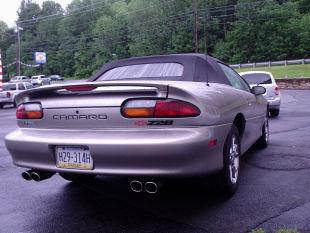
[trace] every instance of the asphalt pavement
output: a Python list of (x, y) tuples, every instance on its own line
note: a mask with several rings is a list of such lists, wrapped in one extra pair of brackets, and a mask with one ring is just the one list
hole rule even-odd
[[(177, 180), (165, 183), (159, 193), (155, 195), (139, 194), (132, 193), (129, 189), (129, 185), (127, 179), (101, 177), (92, 182), (78, 185), (63, 180), (60, 176), (56, 175), (49, 179), (38, 183), (22, 180), (20, 173), (25, 170), (14, 166), (2, 140), (0, 144), (0, 233), (67, 232), (121, 232), (145, 233), (158, 232), (163, 233), (174, 232), (178, 233), (187, 232), (249, 232), (253, 229), (262, 228), (270, 232), (283, 228), (297, 229), (301, 232), (310, 232), (310, 101), (310, 91), (282, 91), (282, 104), (279, 118), (270, 119), (270, 146), (265, 150), (250, 149), (242, 159), (241, 183), (238, 192), (230, 199), (224, 198), (216, 192), (209, 181)], [(0, 135), (3, 139), (5, 134), (16, 128), (15, 109), (9, 106), (4, 109), (0, 109)]]

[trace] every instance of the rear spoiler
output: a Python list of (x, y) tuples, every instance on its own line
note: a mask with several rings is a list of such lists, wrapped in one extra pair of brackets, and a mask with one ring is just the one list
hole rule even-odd
[[(167, 98), (168, 94), (168, 84), (163, 84), (148, 82), (138, 82), (133, 81), (129, 82), (121, 81), (116, 82), (112, 81), (105, 81), (103, 82), (82, 82), (66, 84), (54, 85), (50, 85), (32, 89), (24, 91), (16, 96), (16, 100), (17, 104), (24, 102), (29, 102), (34, 98), (53, 95), (53, 94), (70, 93), (104, 93), (131, 92), (151, 92), (160, 93), (160, 97)], [(128, 87), (129, 89), (125, 90), (109, 89), (111, 90), (106, 89), (106, 90), (100, 89), (100, 87)]]

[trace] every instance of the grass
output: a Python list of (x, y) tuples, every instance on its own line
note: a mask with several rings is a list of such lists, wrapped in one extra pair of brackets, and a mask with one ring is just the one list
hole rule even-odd
[[(298, 232), (297, 230), (289, 229), (280, 229), (274, 232), (277, 233), (298, 233)], [(251, 233), (266, 233), (263, 229), (259, 228), (259, 229), (252, 230)]]
[(268, 71), (272, 73), (275, 78), (310, 78), (310, 64), (306, 64), (302, 65), (294, 65), (282, 66), (264, 67), (252, 68), (248, 68), (234, 69), (238, 72), (251, 71)]

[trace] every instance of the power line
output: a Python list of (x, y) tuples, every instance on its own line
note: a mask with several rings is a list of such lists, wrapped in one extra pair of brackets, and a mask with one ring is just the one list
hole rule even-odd
[[(209, 8), (208, 7), (207, 13), (212, 12), (210, 13), (219, 12), (226, 7), (234, 7), (239, 5), (228, 5), (228, 6)], [(58, 32), (58, 30), (47, 30), (47, 31), (40, 33), (40, 32), (35, 34), (41, 35), (45, 34), (49, 32)], [(234, 14), (218, 15), (216, 17), (221, 17), (236, 16), (236, 13), (232, 13)], [(197, 9), (197, 12), (200, 13), (205, 13), (206, 11), (206, 9), (205, 8), (204, 8)], [(190, 11), (183, 13), (178, 13), (175, 15), (189, 14), (193, 12), (191, 9)], [(142, 9), (139, 10), (125, 13), (129, 15), (130, 14), (135, 13), (138, 11), (142, 11), (144, 9)], [(79, 26), (89, 25), (89, 23), (81, 24), (79, 22)], [(251, 3), (251, 5), (255, 5), (255, 3), (262, 3), (262, 1), (258, 1), (258, 2)], [(118, 16), (112, 17), (110, 17), (115, 19), (121, 15), (123, 14), (119, 14)], [(310, 6), (310, 5), (306, 6), (301, 7), (303, 8), (306, 8)], [(286, 9), (277, 12), (277, 13), (286, 11), (284, 10)], [(139, 23), (141, 24), (141, 25), (145, 23), (145, 21)], [(245, 3), (241, 5), (249, 5), (249, 3), (245, 4)], [(246, 14), (239, 14), (241, 13), (237, 14), (240, 16)], [(152, 21), (159, 20), (157, 19), (152, 19)], [(154, 5), (153, 5), (149, 7), (148, 8), (156, 6)], [(215, 16), (210, 15), (212, 16), (210, 17), (215, 17)], [(172, 1), (174, 0), (170, 0), (170, 2)], [(147, 8), (143, 8), (146, 9), (148, 9)]]
[[(35, 18), (27, 19), (28, 20), (19, 21), (19, 23), (30, 22), (37, 23), (39, 20), (44, 19), (52, 18), (51, 20), (55, 19), (64, 18), (76, 15), (76, 14), (80, 14), (88, 12), (91, 10), (101, 9), (99, 8), (101, 7), (97, 7), (85, 10), (86, 11), (78, 11), (79, 9), (83, 9), (96, 5), (104, 3), (104, 0), (103, 2), (95, 3), (79, 8), (76, 9), (77, 12), (72, 11), (72, 13), (68, 11), (66, 15), (60, 15), (60, 17), (54, 18), (52, 17), (56, 15), (56, 16), (60, 14), (61, 13), (53, 14), (49, 15)], [(228, 7), (245, 6), (247, 5), (254, 6), (260, 3), (264, 3), (266, 1), (262, 0), (260, 1), (259, 1), (248, 3), (242, 3), (231, 5), (226, 5), (222, 6), (214, 7), (209, 8), (210, 11), (215, 10), (220, 11), (221, 9), (225, 9)], [(118, 15), (125, 15), (138, 12), (141, 11), (157, 6), (162, 5), (160, 4), (152, 4), (148, 7), (147, 7), (129, 12), (128, 13), (120, 14)], [(112, 4), (123, 1), (125, 0), (118, 0), (111, 3)], [(174, 1), (172, 0), (168, 0), (164, 2), (166, 3), (170, 3)], [(109, 7), (111, 6), (104, 6), (104, 8)]]
[[(127, 33), (127, 37), (126, 40), (116, 41), (118, 45), (118, 43), (127, 43), (132, 39), (130, 33), (134, 33), (132, 31), (128, 33), (128, 29), (133, 26), (124, 25), (126, 26), (120, 28), (115, 34), (108, 36), (104, 35), (114, 30), (113, 29), (105, 30), (105, 34), (95, 34), (90, 32), (85, 34), (80, 34), (79, 36), (75, 36), (75, 42), (72, 43), (78, 43), (80, 38), (85, 38), (85, 40), (94, 40), (96, 41), (85, 42), (83, 43), (87, 45), (86, 49), (91, 48), (95, 49), (97, 48), (101, 48), (101, 46), (96, 47), (94, 45), (98, 44), (100, 40), (102, 41), (113, 40), (117, 36), (123, 35), (120, 33)], [(202, 13), (208, 12), (212, 19), (221, 19), (227, 17), (231, 17), (238, 16), (239, 18), (247, 15), (240, 13), (236, 14), (235, 9), (242, 4), (238, 4), (234, 5), (228, 5), (224, 6), (205, 9), (206, 8), (197, 9), (197, 17)], [(169, 25), (165, 26), (168, 30), (174, 27), (179, 23), (187, 22), (194, 19), (191, 18), (185, 19), (193, 14), (193, 9), (185, 13), (178, 13), (171, 17), (169, 16), (168, 24)], [(281, 17), (257, 18), (247, 19), (245, 20), (251, 22), (259, 22), (267, 20), (290, 19), (287, 15), (286, 17)], [(148, 7), (129, 12), (126, 12), (126, 14), (120, 14), (110, 18), (116, 18), (122, 15), (127, 15), (139, 12), (147, 9), (152, 7), (159, 6), (157, 5), (152, 5)], [(156, 22), (160, 23), (160, 19), (153, 19), (133, 24), (137, 29), (139, 31), (138, 25), (141, 25), (152, 22)], [(234, 24), (234, 22), (208, 22), (209, 25), (216, 24), (220, 25), (223, 24)], [(158, 36), (162, 35), (162, 37), (169, 36), (170, 34), (166, 32), (162, 32), (160, 33), (153, 33), (152, 36)], [(43, 42), (51, 42), (48, 40), (39, 40), (40, 43), (34, 44), (39, 47), (44, 47), (46, 44)], [(220, 13), (227, 10), (231, 10), (235, 13), (229, 14), (211, 15), (213, 14)], [(134, 34), (138, 37), (145, 34), (147, 32), (157, 32), (151, 29), (143, 30), (143, 34)], [(80, 12), (76, 11), (75, 13), (82, 13), (89, 12), (85, 10), (92, 10), (97, 9), (100, 7), (95, 8), (87, 9), (87, 7), (91, 7), (91, 5), (84, 7), (85, 11)], [(58, 41), (60, 42), (48, 43), (50, 45), (64, 45), (63, 41)], [(48, 30), (45, 32), (58, 32), (58, 30)], [(260, 4), (265, 3), (265, 1), (258, 1), (256, 5)], [(45, 19), (49, 16), (45, 16), (40, 22), (45, 22)], [(70, 48), (65, 46), (64, 48), (68, 51), (72, 51)], [(74, 51), (79, 51), (85, 48), (76, 48)], [(243, 4), (245, 5), (254, 6), (254, 3)], [(277, 13), (286, 11), (283, 9), (276, 12)], [(35, 23), (35, 21), (29, 21), (29, 23)], [(67, 17), (70, 15), (65, 15), (63, 17)], [(110, 45), (114, 45), (115, 43), (110, 43)], [(310, 6), (303, 6), (308, 8)], [(67, 51), (62, 49), (61, 49), (61, 51)], [(62, 39), (65, 40), (66, 36)], [(120, 2), (119, 0), (114, 2)], [(104, 2), (100, 2), (101, 5)], [(51, 18), (52, 21), (55, 18)], [(36, 33), (40, 35), (42, 33)], [(171, 2), (171, 0), (167, 2)]]
[[(110, 34), (114, 32), (115, 32), (114, 29), (106, 30), (105, 29), (104, 33), (84, 33), (78, 36), (73, 37), (77, 43), (81, 38), (84, 38), (85, 40), (90, 39), (100, 39), (100, 38), (105, 36), (106, 33)], [(179, 23), (183, 21), (182, 18), (185, 17), (190, 17), (192, 13), (190, 11), (186, 13), (185, 13), (180, 16), (179, 15), (175, 15), (169, 16), (170, 23), (166, 26), (167, 28), (171, 27), (171, 25), (172, 21), (176, 21), (173, 23)], [(118, 31), (108, 38), (104, 37), (108, 39), (112, 39), (116, 36), (122, 35), (120, 34), (122, 33), (128, 33), (127, 31), (128, 29), (128, 25), (126, 25), (123, 27), (118, 28)], [(151, 19), (153, 20), (148, 20), (143, 22), (137, 23), (136, 24), (131, 24), (131, 28), (134, 25), (136, 29), (140, 27), (137, 26), (144, 24), (153, 22), (158, 21), (159, 23), (158, 19)], [(235, 14), (227, 14), (221, 15), (211, 16), (211, 19), (223, 18), (225, 17), (234, 16), (237, 14), (233, 13)], [(37, 46), (41, 45), (45, 45), (45, 42), (47, 42), (51, 45), (50, 40), (43, 40), (39, 39), (38, 41), (41, 43), (36, 43)], [(263, 19), (248, 19), (248, 21), (257, 21), (261, 20), (265, 21), (264, 17)], [(232, 22), (225, 22), (225, 24), (230, 24), (234, 22)], [(274, 18), (268, 17), (270, 18), (265, 18), (268, 19), (276, 19)], [(211, 24), (221, 24), (218, 22), (214, 23)], [(283, 18), (289, 19), (289, 17), (285, 17)], [(201, 9), (199, 9), (199, 12), (202, 12)], [(186, 20), (191, 20), (191, 18), (190, 18)], [(144, 30), (146, 32), (150, 30)], [(62, 44), (60, 41), (58, 44)], [(282, 19), (283, 17), (279, 18)]]
[[(98, 43), (98, 41), (91, 41), (93, 42), (85, 43), (86, 47), (85, 45), (82, 49), (96, 49), (102, 48), (102, 46), (97, 45)], [(60, 51), (67, 51), (69, 52), (80, 51), (81, 49), (82, 48), (75, 48), (74, 44), (72, 47), (61, 48)], [(287, 17), (275, 17), (271, 18), (260, 19), (250, 20), (252, 21), (262, 21), (282, 19), (287, 19)], [(149, 32), (154, 32), (151, 34), (155, 37), (161, 36), (164, 37), (166, 36), (166, 33), (162, 32), (157, 33), (153, 33), (157, 31), (153, 29), (150, 29)], [(128, 42), (128, 40), (118, 40), (120, 41), (115, 41), (110, 44), (110, 45), (114, 45)], [(143, 35), (144, 34), (138, 34), (135, 36), (139, 37)], [(104, 38), (107, 39), (114, 39), (111, 37), (109, 38)], [(32, 54), (34, 53), (30, 53), (28, 54)], [(219, 23), (214, 23), (217, 24)], [(158, 29), (157, 32), (159, 31)]]

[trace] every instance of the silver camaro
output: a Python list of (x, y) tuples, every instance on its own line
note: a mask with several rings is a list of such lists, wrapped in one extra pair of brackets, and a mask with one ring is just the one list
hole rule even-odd
[(145, 191), (152, 193), (157, 192), (157, 179), (171, 178), (200, 177), (215, 174), (224, 193), (231, 195), (236, 191), (239, 182), (240, 156), (254, 144), (264, 147), (268, 145), (269, 134), (267, 112), (267, 102), (263, 96), (266, 90), (260, 86), (250, 87), (234, 70), (217, 59), (201, 54), (178, 54), (157, 56), (141, 57), (121, 60), (106, 64), (101, 70), (86, 82), (48, 86), (26, 91), (17, 96), (18, 106), (16, 114), (19, 128), (5, 137), (6, 146), (12, 156), (15, 165), (31, 169), (21, 174), (25, 179), (38, 181), (46, 179), (57, 173), (67, 180), (78, 181), (92, 178), (97, 175), (124, 176), (129, 178), (131, 189), (136, 192)]

